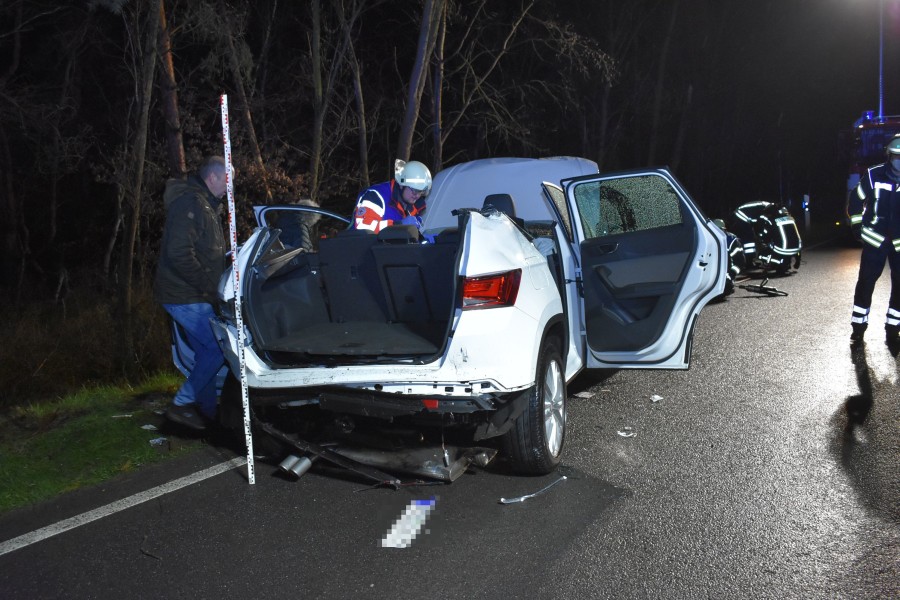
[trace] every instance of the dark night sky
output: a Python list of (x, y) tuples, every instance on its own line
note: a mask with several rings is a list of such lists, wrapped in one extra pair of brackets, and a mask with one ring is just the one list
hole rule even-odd
[[(732, 77), (736, 92), (746, 98), (745, 116), (735, 115), (735, 126), (744, 136), (739, 153), (753, 174), (745, 173), (743, 179), (750, 187), (757, 181), (759, 196), (772, 199), (772, 194), (781, 194), (784, 200), (805, 193), (812, 193), (814, 209), (817, 197), (832, 203), (843, 191), (847, 169), (838, 144), (839, 131), (848, 128), (864, 110), (877, 110), (879, 95), (879, 0), (779, 0), (762, 5), (736, 9), (735, 19), (738, 23), (734, 43)], [(900, 0), (885, 0), (884, 43), (885, 114), (900, 114)]]

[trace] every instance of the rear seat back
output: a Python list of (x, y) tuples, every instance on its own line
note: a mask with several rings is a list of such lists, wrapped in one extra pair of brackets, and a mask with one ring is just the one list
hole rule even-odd
[(336, 236), (320, 240), (319, 249), (321, 272), (327, 294), (332, 322), (371, 321), (387, 322), (387, 307), (371, 249), (378, 241), (375, 233), (365, 230), (347, 230)]
[(450, 318), (454, 300), (457, 246), (452, 244), (420, 244), (410, 245), (380, 244), (372, 248), (377, 269), (384, 290), (390, 320), (398, 322), (445, 322)]
[(457, 244), (418, 244), (418, 231), (413, 227), (388, 227), (376, 236), (371, 233), (347, 234), (321, 240), (319, 247), (320, 268), (329, 304), (332, 322), (370, 321), (408, 323), (444, 323), (450, 318), (454, 302)]

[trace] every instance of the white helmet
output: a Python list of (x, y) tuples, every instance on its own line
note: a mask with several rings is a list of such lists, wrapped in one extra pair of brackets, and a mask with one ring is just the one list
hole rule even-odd
[(412, 188), (423, 192), (426, 196), (432, 187), (432, 176), (429, 169), (422, 163), (417, 161), (406, 162), (399, 159), (395, 161), (395, 180), (399, 185)]

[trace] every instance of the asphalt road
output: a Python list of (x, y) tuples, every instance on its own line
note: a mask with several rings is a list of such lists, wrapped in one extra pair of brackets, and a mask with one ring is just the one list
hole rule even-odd
[[(486, 471), (474, 470), (447, 486), (372, 490), (337, 473), (311, 472), (297, 482), (282, 478), (272, 465), (257, 463), (257, 485), (248, 486), (240, 469), (231, 470), (0, 556), (0, 598), (756, 598), (900, 598), (900, 409), (897, 359), (882, 340), (881, 321), (887, 304), (888, 276), (877, 287), (868, 344), (851, 351), (848, 322), (859, 251), (845, 248), (809, 249), (798, 274), (769, 282), (790, 295), (770, 298), (742, 290), (703, 311), (697, 330), (689, 372), (619, 371), (580, 375), (569, 387), (569, 433), (564, 464), (556, 475), (523, 479), (506, 474), (500, 464)], [(0, 519), (0, 543), (234, 457), (228, 450), (210, 447), (203, 452)], [(384, 548), (380, 541), (410, 501), (436, 499), (423, 533), (407, 548)], [(863, 424), (847, 431), (847, 401), (856, 406), (872, 405)], [(568, 478), (541, 494), (517, 504), (501, 505), (499, 499), (537, 492), (563, 475)]]

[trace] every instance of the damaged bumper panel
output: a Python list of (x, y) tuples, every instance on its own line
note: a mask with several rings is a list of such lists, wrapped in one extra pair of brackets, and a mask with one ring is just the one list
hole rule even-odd
[(437, 446), (395, 451), (358, 448), (334, 448), (336, 453), (365, 465), (446, 482), (454, 481), (467, 470), (472, 463), (482, 467), (490, 463), (497, 453), (495, 449), (477, 447), (471, 448), (462, 448), (449, 446), (441, 447)]
[[(400, 479), (381, 470), (423, 477), (444, 482), (453, 482), (473, 464), (483, 467), (490, 463), (497, 454), (497, 450), (483, 447), (463, 448), (452, 446), (433, 446), (392, 451), (351, 447), (331, 446), (326, 447), (308, 442), (293, 435), (288, 435), (269, 424), (258, 420), (254, 420), (260, 432), (292, 448), (295, 452), (282, 463), (282, 470), (300, 476), (307, 471), (313, 460), (321, 458), (336, 466), (347, 469), (376, 483), (396, 489), (404, 484)], [(296, 456), (297, 451), (309, 457)]]

